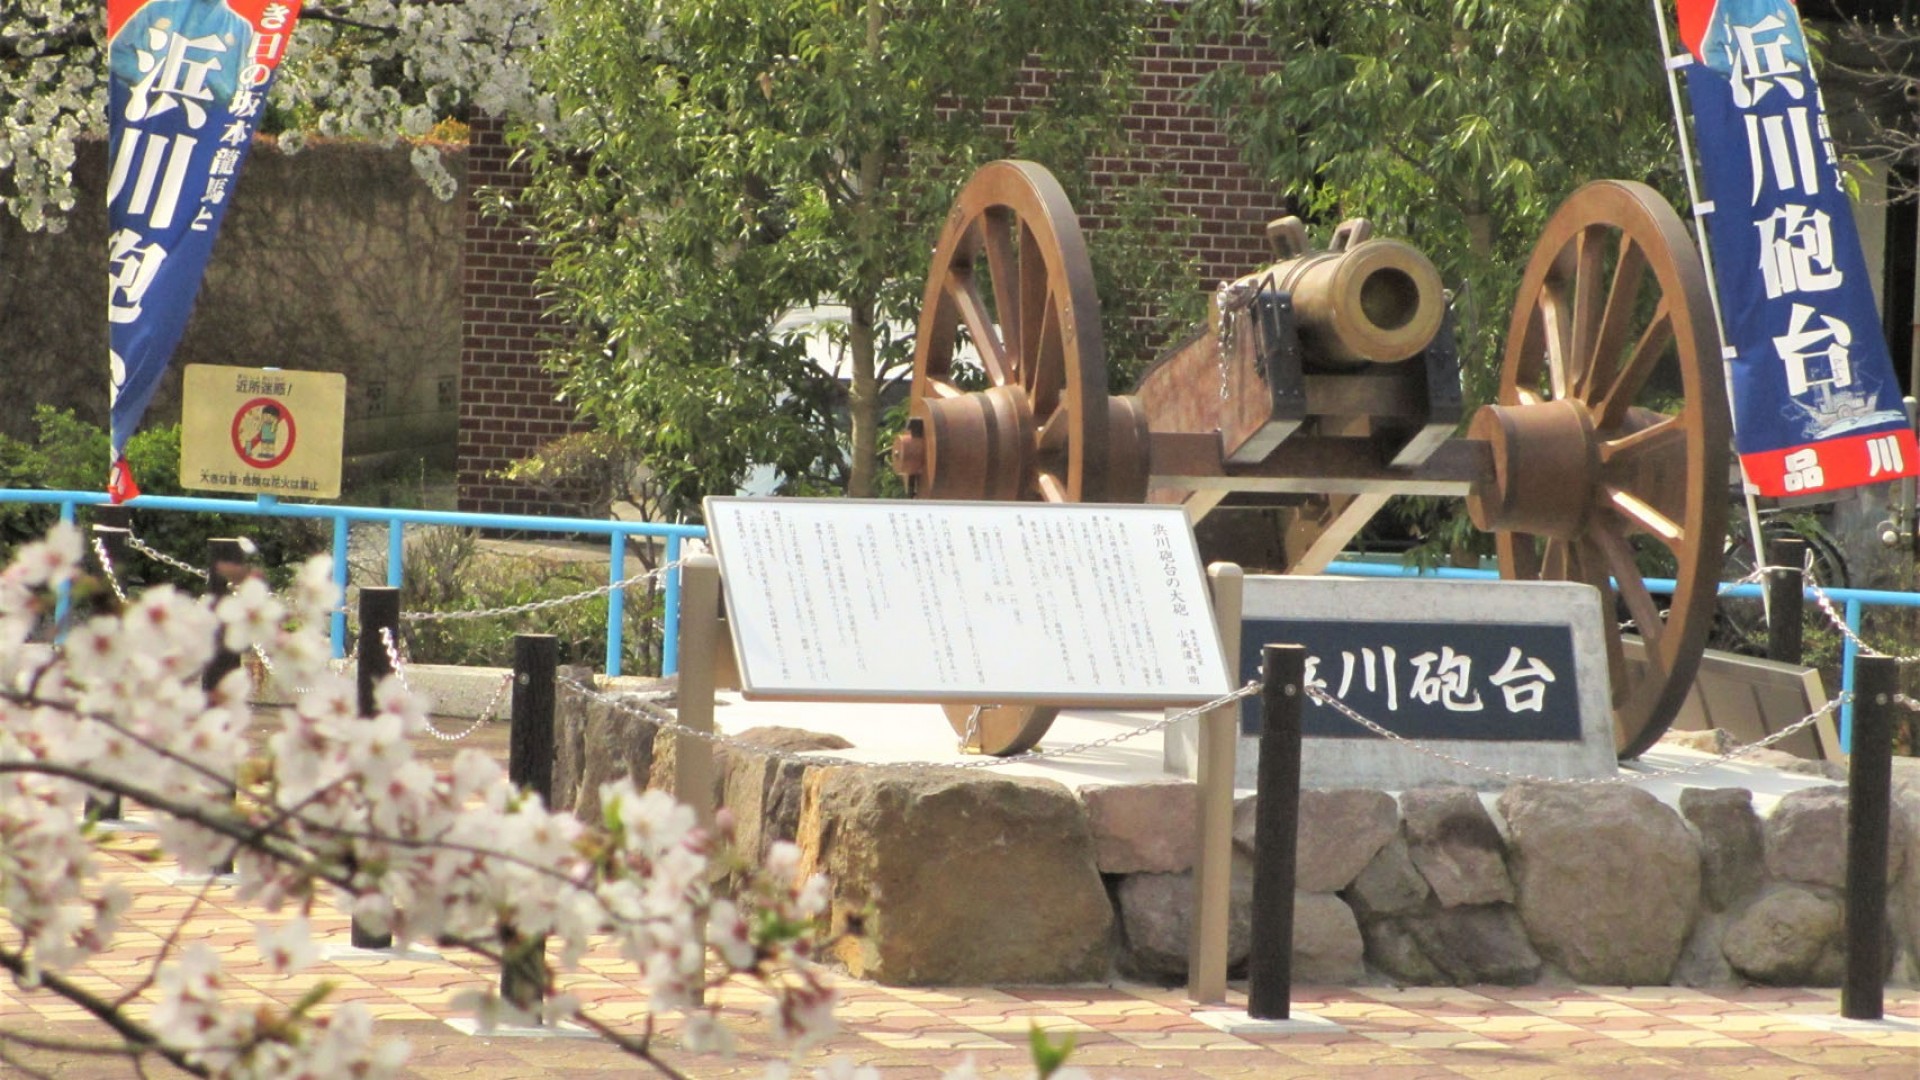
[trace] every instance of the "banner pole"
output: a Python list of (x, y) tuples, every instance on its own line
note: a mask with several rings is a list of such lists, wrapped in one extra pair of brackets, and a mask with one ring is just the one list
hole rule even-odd
[[(1653, 13), (1662, 51), (1662, 67), (1667, 81), (1676, 134), (1688, 190), (1689, 209), (1721, 348), (1723, 381), (1730, 396), (1733, 384), (1731, 357), (1705, 222), (1703, 208), (1677, 72), (1692, 61), (1691, 53), (1675, 55), (1668, 30), (1665, 0), (1652, 0)], [(1741, 468), (1741, 485), (1753, 556), (1753, 567), (1757, 572), (1767, 565), (1755, 490)], [(1771, 627), (1773, 614), (1770, 596), (1763, 590), (1763, 615)], [(1737, 441), (1738, 418), (1731, 406), (1728, 411), (1730, 428)]]

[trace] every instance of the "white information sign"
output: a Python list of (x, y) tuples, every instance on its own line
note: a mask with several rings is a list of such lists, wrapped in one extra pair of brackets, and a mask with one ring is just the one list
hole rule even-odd
[(1229, 677), (1191, 529), (1180, 507), (778, 498), (709, 498), (705, 504), (745, 697), (751, 698), (1148, 707), (1206, 702), (1230, 691)]

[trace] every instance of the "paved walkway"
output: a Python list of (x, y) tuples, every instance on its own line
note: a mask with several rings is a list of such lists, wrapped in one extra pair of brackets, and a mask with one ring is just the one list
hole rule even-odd
[[(1228, 1034), (1202, 1021), (1180, 990), (1128, 984), (1074, 987), (902, 989), (842, 979), (841, 1034), (804, 1061), (813, 1066), (832, 1054), (878, 1068), (883, 1077), (927, 1077), (970, 1056), (983, 1076), (1026, 1076), (1028, 1026), (1077, 1041), (1072, 1060), (1098, 1078), (1350, 1077), (1377, 1080), (1453, 1077), (1551, 1078), (1736, 1077), (1771, 1080), (1830, 1077), (1920, 1078), (1920, 993), (1890, 992), (1887, 1023), (1857, 1024), (1839, 1021), (1838, 991), (1814, 989), (1547, 988), (1503, 989), (1296, 988), (1294, 1014), (1332, 1022), (1325, 1030), (1286, 1035)], [(120, 945), (86, 969), (79, 981), (98, 993), (132, 990), (184, 918), (187, 936), (222, 953), (237, 996), (285, 1005), (323, 978), (337, 985), (332, 999), (365, 1001), (383, 1029), (412, 1043), (409, 1076), (484, 1080), (649, 1074), (644, 1066), (591, 1039), (465, 1035), (446, 1023), (450, 994), (492, 982), (484, 965), (461, 957), (354, 955), (347, 949), (293, 978), (274, 977), (253, 958), (253, 926), (264, 914), (235, 900), (231, 887), (176, 882), (151, 833), (128, 830), (108, 841), (109, 871), (136, 895)], [(680, 1053), (669, 1024), (659, 1041), (662, 1056), (691, 1077), (757, 1076), (774, 1059), (751, 992), (722, 998), (726, 1016), (744, 1033), (739, 1056), (729, 1059)], [(0, 982), (0, 1028), (59, 1038), (100, 1038), (103, 1028), (60, 999)], [(643, 1013), (625, 962), (602, 948), (568, 984), (601, 1017), (640, 1032)], [(25, 1063), (60, 1078), (127, 1077), (135, 1073), (125, 1062), (90, 1059), (70, 1052), (28, 1054)], [(323, 910), (313, 920), (318, 940), (346, 943), (346, 920)], [(490, 725), (472, 741), (491, 748), (504, 741), (505, 725)], [(1235, 991), (1228, 1005), (1244, 1008), (1244, 996)], [(25, 1074), (0, 1063), (0, 1077)], [(423, 746), (442, 757), (450, 746)]]
[[(1769, 989), (1706, 992), (1674, 988), (1298, 988), (1294, 1014), (1333, 1022), (1326, 1030), (1286, 1035), (1228, 1034), (1204, 1023), (1179, 990), (1126, 984), (1081, 987), (906, 989), (842, 980), (841, 1033), (809, 1062), (831, 1054), (878, 1067), (884, 1076), (930, 1076), (970, 1055), (983, 1075), (1020, 1075), (1029, 1025), (1077, 1040), (1072, 1060), (1098, 1077), (1226, 1078), (1349, 1077), (1389, 1080), (1435, 1077), (1838, 1077), (1920, 1078), (1920, 994), (1893, 992), (1886, 1024), (1839, 1022), (1837, 990)], [(231, 887), (210, 887), (195, 909), (199, 887), (170, 880), (168, 863), (151, 861), (152, 834), (126, 831), (109, 841), (110, 871), (138, 897), (121, 946), (89, 967), (82, 983), (99, 992), (131, 989), (185, 915), (191, 937), (221, 952), (241, 997), (288, 1004), (320, 978), (336, 983), (334, 1000), (363, 1000), (383, 1027), (413, 1044), (410, 1075), (485, 1080), (645, 1073), (635, 1062), (594, 1039), (466, 1035), (446, 1024), (450, 994), (491, 981), (483, 966), (455, 955), (386, 957), (344, 951), (294, 978), (273, 977), (253, 960), (252, 923), (263, 915), (233, 899)], [(744, 1032), (740, 1056), (730, 1060), (679, 1053), (668, 1030), (662, 1055), (693, 1077), (751, 1076), (777, 1057), (765, 1040), (755, 994), (743, 992), (722, 999), (727, 1014)], [(57, 1037), (98, 1036), (102, 1029), (59, 999), (9, 986), (0, 991), (0, 1026)], [(590, 957), (569, 985), (603, 1017), (638, 1029), (643, 1012), (622, 974), (628, 967), (609, 949)], [(131, 1076), (128, 1066), (67, 1055), (36, 1055), (26, 1060), (61, 1078)], [(345, 942), (346, 920), (324, 913), (314, 923), (322, 941)], [(1245, 1008), (1237, 991), (1228, 1004)]]

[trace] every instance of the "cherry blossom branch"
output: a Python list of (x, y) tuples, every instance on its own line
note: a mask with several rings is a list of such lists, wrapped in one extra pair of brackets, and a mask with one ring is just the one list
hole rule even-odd
[[(134, 1046), (145, 1048), (142, 1052), (157, 1053), (174, 1065), (196, 1076), (207, 1077), (211, 1075), (205, 1068), (190, 1061), (184, 1053), (167, 1046), (151, 1031), (126, 1015), (123, 1009), (99, 997), (55, 972), (31, 969), (24, 956), (0, 945), (0, 967), (9, 971), (18, 979), (37, 978), (41, 985), (79, 1006)], [(11, 1038), (12, 1032), (3, 1032), (5, 1036)]]

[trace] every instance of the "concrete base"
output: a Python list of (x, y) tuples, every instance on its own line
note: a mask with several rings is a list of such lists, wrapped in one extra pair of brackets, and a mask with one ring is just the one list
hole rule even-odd
[(1291, 1016), (1286, 1019), (1254, 1019), (1244, 1010), (1203, 1010), (1194, 1012), (1191, 1018), (1230, 1035), (1247, 1036), (1335, 1035), (1345, 1034), (1347, 1029), (1331, 1020), (1290, 1009)]
[(556, 1025), (534, 1024), (530, 1025), (502, 1024), (484, 1029), (478, 1020), (463, 1017), (445, 1020), (447, 1026), (466, 1035), (487, 1038), (525, 1038), (598, 1039), (598, 1034), (582, 1026), (569, 1022), (563, 1022)]
[(396, 960), (420, 963), (446, 963), (444, 955), (430, 948), (415, 946), (400, 948), (370, 949), (335, 943), (319, 946), (318, 953), (320, 960), (332, 963), (375, 963)]

